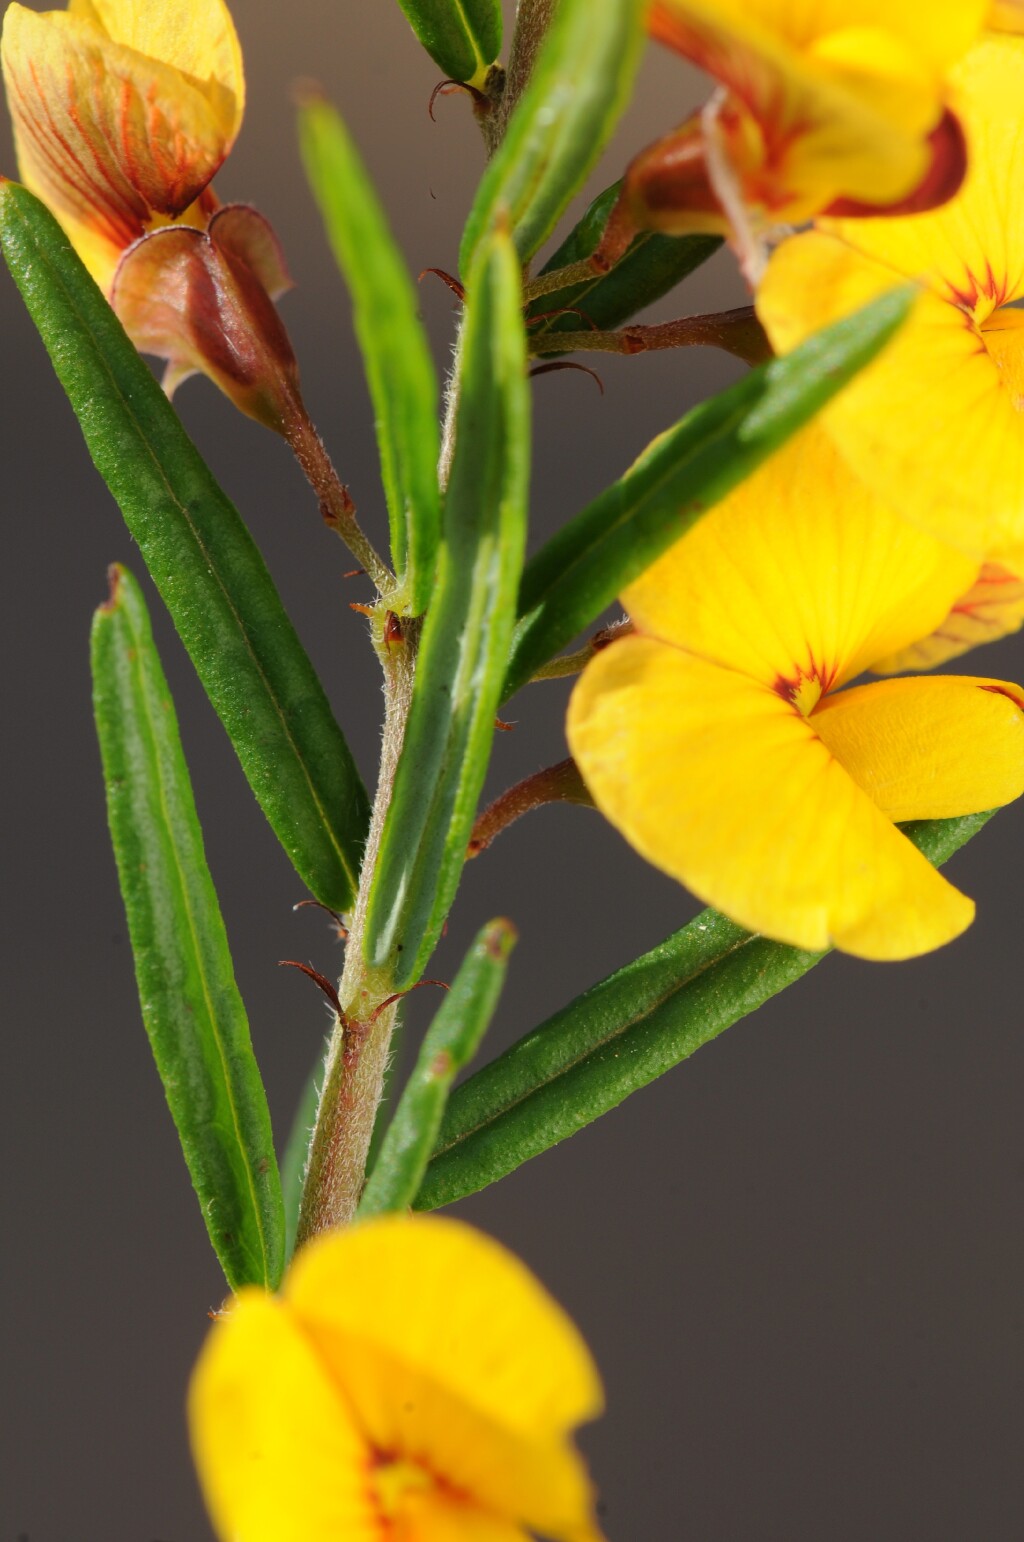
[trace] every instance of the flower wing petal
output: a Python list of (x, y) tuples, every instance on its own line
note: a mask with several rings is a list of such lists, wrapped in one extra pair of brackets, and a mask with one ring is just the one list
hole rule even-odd
[(765, 686), (651, 639), (632, 637), (609, 646), (588, 665), (571, 698), (568, 722), (569, 743), (597, 805), (643, 856), (742, 925), (802, 948), (821, 950), (831, 944), (868, 959), (900, 959), (927, 951), (957, 936), (972, 920), (974, 905), (944, 880), (869, 799), (827, 749), (809, 722)]
[(826, 698), (810, 719), (825, 745), (871, 799), (893, 821), (948, 818), (1000, 807), (1024, 793), (1024, 690), (1000, 681), (950, 676), (900, 678), (867, 684)]
[(896, 674), (906, 671), (917, 672), (933, 668), (978, 646), (995, 641), (1020, 629), (1024, 621), (1024, 580), (996, 564), (984, 564), (972, 585), (955, 603), (948, 614), (934, 631), (912, 644), (872, 661), (869, 667), (876, 674)]
[(313, 1539), (345, 1538), (347, 1542), (380, 1542), (381, 1529), (373, 1507), (368, 1474), (371, 1454), (310, 1344), (280, 1302), (263, 1291), (244, 1290), (227, 1316), (213, 1328), (194, 1371), (189, 1397), (190, 1428), (195, 1459), (209, 1508), (220, 1535), (235, 1542), (309, 1542)]
[(852, 475), (822, 429), (813, 424), (789, 443), (623, 592), (622, 601), (640, 629), (773, 686), (814, 678), (824, 688), (859, 673), (871, 660), (930, 633), (974, 579), (977, 564), (896, 518)]

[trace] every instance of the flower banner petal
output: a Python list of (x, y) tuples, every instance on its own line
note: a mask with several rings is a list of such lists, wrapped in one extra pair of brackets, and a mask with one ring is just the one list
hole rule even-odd
[(806, 681), (823, 690), (860, 672), (871, 660), (930, 633), (976, 576), (977, 564), (896, 518), (852, 475), (822, 429), (813, 423), (794, 438), (622, 593), (622, 600), (639, 629), (773, 686), (790, 687), (795, 695)]
[(797, 711), (765, 686), (651, 639), (632, 637), (608, 647), (588, 665), (571, 698), (568, 723), (569, 744), (599, 808), (643, 856), (742, 925), (802, 948), (820, 950), (831, 944), (868, 959), (904, 959), (938, 946), (964, 931), (973, 917), (974, 905), (941, 877), (859, 788)]
[(883, 813), (895, 822), (953, 817), (1000, 807), (1024, 793), (1024, 693), (1019, 686), (999, 681), (951, 676), (933, 676), (887, 680), (856, 687), (827, 698), (812, 715), (811, 724), (829, 750)]
[[(898, 501), (898, 512), (939, 538), (980, 559), (1007, 557), (1024, 542), (1024, 419), (982, 334), (964, 311), (930, 291), (922, 294), (907, 322), (887, 348), (822, 414), (822, 422), (855, 472), (883, 498)], [(894, 272), (830, 235), (812, 231), (786, 242), (773, 255), (758, 296), (757, 311), (776, 348), (785, 353), (820, 326), (841, 317), (892, 286)]]

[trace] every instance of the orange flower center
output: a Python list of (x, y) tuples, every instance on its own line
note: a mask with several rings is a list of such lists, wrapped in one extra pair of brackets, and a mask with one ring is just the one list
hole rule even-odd
[(987, 351), (1000, 374), (1001, 380), (1015, 408), (1024, 412), (1024, 311), (1005, 306), (996, 310), (980, 327), (980, 335)]

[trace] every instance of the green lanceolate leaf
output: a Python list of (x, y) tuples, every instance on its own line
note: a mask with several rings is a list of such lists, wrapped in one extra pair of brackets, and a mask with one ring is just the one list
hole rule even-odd
[[(747, 932), (710, 909), (664, 943), (585, 993), (464, 1083), (450, 1099), (435, 1152), (415, 1203), (418, 1209), (436, 1208), (483, 1188), (600, 1117), (801, 977), (827, 955), (798, 950)], [(918, 822), (901, 827), (919, 849), (938, 867), (981, 828), (991, 815), (984, 813), (957, 819)]]
[(500, 0), (398, 0), (422, 46), (448, 78), (482, 89), (501, 50), (502, 38), (502, 14)]
[(444, 507), (437, 584), (426, 619), (406, 733), (384, 829), (368, 909), (365, 938), (365, 958), (393, 990), (403, 988), (417, 978), (438, 937), (458, 883), (487, 766), (512, 627), (525, 538), (529, 467), (529, 412), (519, 266), (508, 235), (498, 230), (484, 243), (470, 279), (460, 355), (454, 453)]
[(324, 1063), (329, 1041), (328, 1037), (304, 1087), (293, 1120), (281, 1161), (281, 1184), (283, 1192), (285, 1225), (285, 1259), (289, 1261), (294, 1251), (301, 1197), (312, 1132), (315, 1122), (324, 1075)]
[(469, 272), (479, 242), (499, 217), (508, 217), (519, 256), (525, 263), (540, 246), (598, 158), (627, 101), (642, 48), (645, 0), (561, 0), (539, 54), (528, 87), (512, 114), (505, 137), (483, 176), (466, 226), (460, 250), (460, 272)]
[[(539, 297), (527, 309), (527, 318), (544, 317), (530, 328), (531, 338), (543, 333), (616, 328), (642, 309), (663, 297), (707, 260), (722, 244), (719, 237), (702, 235), (675, 237), (644, 231), (635, 238), (624, 256), (610, 271)], [(622, 185), (619, 181), (600, 194), (541, 271), (544, 275), (587, 259), (595, 251)], [(582, 314), (556, 314), (563, 307), (576, 307)]]
[(440, 520), (437, 466), (439, 451), (438, 386), (427, 340), (419, 318), (417, 296), (364, 166), (338, 113), (325, 101), (309, 101), (300, 112), (301, 147), (307, 172), (337, 260), (352, 294), (355, 326), (375, 410), (382, 473), (390, 516), (392, 557), (405, 589), (405, 613), (418, 616), (426, 606), (433, 582)]
[(519, 617), (504, 694), (506, 698), (527, 682), (532, 674), (613, 603), (618, 593), (809, 420), (848, 381), (878, 354), (906, 317), (915, 293), (908, 286), (892, 291), (815, 335), (792, 353), (756, 369), (732, 387), (698, 407), (653, 441), (625, 475), (561, 530), (536, 554), (524, 571), (519, 600)]
[(235, 982), (227, 938), (209, 870), (171, 697), (156, 653), (141, 591), (125, 568), (113, 568), (110, 600), (95, 614), (92, 636), (94, 703), (105, 777), (109, 821), (133, 952), (144, 1023), (212, 1244), (233, 1290), (249, 1282), (275, 1289), (284, 1268), (284, 1211), (267, 1102), (251, 1044), (245, 1010)]
[(260, 555), (237, 512), (213, 478), (155, 380), (49, 211), (22, 187), (0, 180), (0, 245), (79, 420), (92, 458), (116, 499), (210, 699), (227, 732), (259, 804), (303, 881), (321, 901), (339, 910), (351, 905), (368, 819), (368, 801), (349, 749)]
[(438, 1135), (450, 1091), (457, 1073), (472, 1061), (496, 1007), (505, 978), (509, 956), (517, 937), (512, 923), (499, 918), (482, 929), (462, 965), (443, 1004), (427, 1032), (415, 1066), (388, 1127), (359, 1206), (361, 1218), (409, 1207), (416, 1196)]

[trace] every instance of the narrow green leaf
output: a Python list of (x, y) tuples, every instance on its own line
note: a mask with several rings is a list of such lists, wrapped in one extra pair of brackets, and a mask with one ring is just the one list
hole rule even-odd
[[(432, 1209), (479, 1190), (576, 1132), (661, 1075), (810, 970), (826, 954), (801, 951), (748, 932), (709, 909), (655, 949), (598, 984), (467, 1080), (450, 1098), (435, 1152), (415, 1203), (418, 1209)], [(971, 816), (903, 825), (903, 830), (936, 867), (942, 864), (986, 823), (991, 812)]]
[[(587, 330), (591, 326), (603, 331), (616, 328), (642, 309), (666, 295), (714, 254), (722, 244), (719, 237), (702, 235), (674, 237), (644, 231), (635, 238), (624, 256), (610, 271), (539, 297), (527, 309), (528, 318), (544, 317), (530, 329), (530, 335)], [(541, 271), (545, 275), (589, 258), (596, 249), (622, 185), (620, 180), (599, 195)], [(556, 314), (564, 307), (576, 307), (582, 314)]]
[(398, 0), (421, 44), (449, 79), (483, 88), (490, 69), (500, 54), (502, 41), (502, 14), (500, 0)]
[(283, 1193), (285, 1228), (285, 1260), (289, 1261), (294, 1251), (300, 1203), (312, 1131), (315, 1122), (324, 1075), (325, 1056), (329, 1042), (327, 1037), (303, 1089), (293, 1120), (281, 1161), (281, 1182)]
[(529, 85), (512, 113), (505, 137), (483, 176), (465, 229), (460, 250), (460, 272), (469, 272), (479, 243), (500, 216), (509, 218), (518, 255), (526, 263), (541, 245), (599, 157), (628, 99), (643, 45), (646, 0), (560, 0), (538, 56)]
[(907, 316), (916, 291), (906, 286), (888, 292), (861, 310), (819, 332), (791, 354), (758, 367), (732, 387), (693, 410), (671, 429), (656, 438), (623, 476), (561, 530), (535, 555), (524, 571), (519, 600), (519, 619), (503, 695), (507, 698), (527, 682), (533, 673), (614, 602), (617, 594), (801, 427), (882, 349)]
[(437, 1139), (451, 1087), (459, 1071), (471, 1062), (494, 1012), (505, 978), (508, 958), (517, 938), (514, 926), (500, 918), (484, 927), (464, 960), (449, 993), (426, 1033), (416, 1064), (386, 1132), (358, 1209), (361, 1218), (406, 1208), (413, 1203)]
[(249, 1282), (275, 1289), (284, 1265), (284, 1211), (267, 1102), (251, 1044), (245, 1010), (235, 982), (226, 933), (209, 871), (171, 696), (157, 656), (142, 594), (127, 569), (111, 568), (111, 597), (95, 614), (92, 635), (94, 703), (105, 777), (109, 821), (132, 947), (144, 1023), (212, 1244), (233, 1290)]
[(497, 705), (510, 643), (525, 539), (529, 470), (529, 411), (519, 266), (508, 235), (499, 230), (483, 246), (469, 285), (460, 360), (454, 454), (444, 510), (437, 584), (425, 624), (407, 730), (382, 837), (367, 915), (365, 946), (367, 962), (398, 990), (418, 976), (438, 937), (458, 884), (490, 753)]
[(344, 738), (259, 553), (236, 510), (218, 486), (150, 372), (49, 211), (25, 189), (0, 179), (0, 239), (6, 260), (75, 411), (94, 462), (119, 505), (211, 701), (226, 730), (256, 798), (301, 878), (317, 898), (339, 910), (351, 905), (368, 821), (368, 800)]
[(433, 583), (440, 521), (437, 467), (439, 454), (438, 387), (427, 339), (419, 316), (416, 292), (362, 161), (340, 116), (328, 102), (312, 99), (300, 111), (300, 140), (305, 167), (337, 260), (352, 295), (355, 327), (375, 411), (382, 473), (390, 516), (392, 554), (398, 576), (405, 581), (405, 613), (418, 616), (426, 607)]

